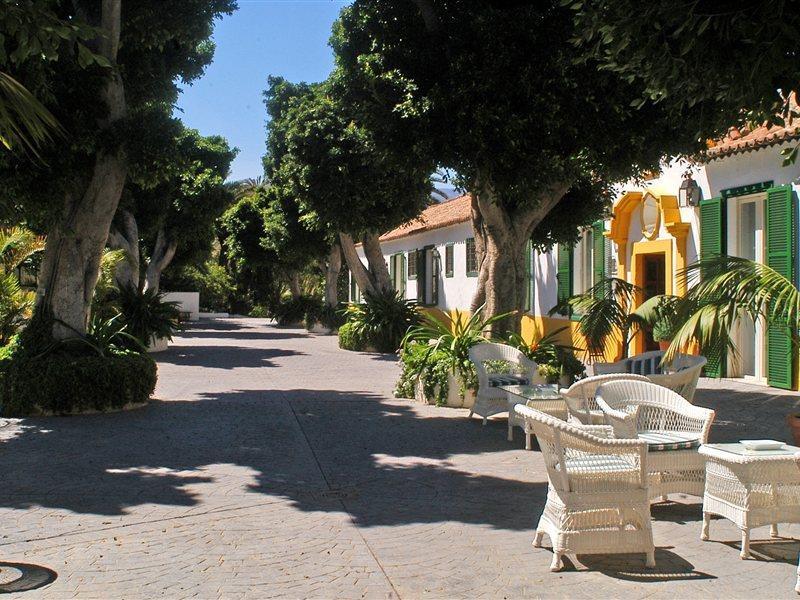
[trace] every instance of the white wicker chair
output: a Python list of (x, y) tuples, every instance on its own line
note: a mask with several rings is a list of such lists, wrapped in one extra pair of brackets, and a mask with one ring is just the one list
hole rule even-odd
[(639, 438), (648, 441), (649, 449), (648, 473), (650, 498), (660, 497), (665, 500), (669, 493), (684, 493), (703, 497), (705, 477), (705, 461), (698, 451), (700, 445), (706, 443), (715, 414), (713, 410), (692, 405), (676, 392), (651, 382), (635, 381), (616, 381), (602, 384), (596, 392), (596, 402), (604, 413), (607, 421), (614, 429), (614, 436), (618, 438)]
[[(487, 342), (476, 345), (469, 350), (469, 358), (475, 365), (479, 385), (474, 404), (470, 410), (469, 417), (476, 414), (482, 417), (484, 426), (489, 416), (508, 411), (507, 394), (499, 387), (505, 385), (524, 385), (542, 382), (538, 372), (538, 365), (533, 361), (529, 359), (519, 350), (507, 345)], [(518, 374), (492, 374), (487, 370), (485, 365), (486, 361), (503, 361), (516, 365), (522, 372)]]
[(707, 362), (706, 357), (687, 354), (678, 354), (672, 363), (662, 366), (661, 362), (664, 355), (664, 351), (651, 351), (610, 363), (595, 363), (593, 367), (595, 375), (618, 373), (628, 373), (646, 376), (652, 382), (677, 392), (688, 401), (692, 403), (700, 375)]
[(655, 566), (654, 551), (647, 486), (647, 443), (639, 440), (604, 438), (601, 432), (609, 429), (602, 426), (577, 427), (526, 406), (516, 405), (515, 413), (529, 422), (538, 439), (547, 470), (549, 483), (546, 504), (536, 529), (534, 546), (539, 547), (546, 532), (553, 546), (552, 572), (562, 569), (562, 556), (580, 554), (645, 553), (647, 567)]
[(646, 377), (634, 374), (621, 373), (598, 375), (589, 377), (579, 380), (568, 388), (559, 391), (567, 406), (570, 421), (576, 421), (582, 425), (599, 424), (605, 424), (604, 414), (597, 405), (595, 401), (596, 390), (601, 385), (610, 381), (623, 380), (632, 380), (649, 381)]

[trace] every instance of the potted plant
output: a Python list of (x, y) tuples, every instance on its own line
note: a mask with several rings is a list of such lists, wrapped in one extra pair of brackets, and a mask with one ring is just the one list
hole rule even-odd
[(157, 352), (165, 350), (174, 333), (180, 330), (178, 303), (164, 301), (164, 294), (150, 290), (140, 291), (135, 288), (128, 287), (119, 289), (119, 307), (127, 332), (136, 338), (151, 352)]

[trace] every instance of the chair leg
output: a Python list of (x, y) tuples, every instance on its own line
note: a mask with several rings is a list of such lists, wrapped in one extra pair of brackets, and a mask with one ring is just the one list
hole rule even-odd
[(711, 516), (712, 515), (708, 512), (703, 511), (703, 523), (701, 535), (701, 540), (706, 541), (709, 539), (709, 532)]
[(749, 529), (742, 529), (742, 540), (740, 556), (741, 559), (747, 559), (750, 555), (750, 534)]
[(487, 424), (488, 418), (489, 417), (485, 416), (483, 418), (482, 425), (485, 426)]
[(646, 562), (645, 564), (646, 568), (655, 568), (656, 565), (655, 560), (655, 555), (654, 550), (646, 553)]
[(508, 422), (508, 428), (507, 439), (509, 442), (513, 441), (513, 425), (511, 419), (509, 419)]
[(559, 571), (563, 568), (563, 564), (562, 557), (563, 553), (561, 552), (554, 551), (552, 561), (550, 567), (550, 572), (555, 572)]
[(532, 541), (532, 546), (537, 548), (541, 547), (541, 543), (543, 538), (544, 532), (545, 531), (537, 530), (535, 536), (533, 543)]
[(771, 524), (770, 529), (770, 533), (771, 537), (779, 537), (778, 526), (776, 523), (775, 524)]
[(527, 450), (531, 450), (532, 448), (532, 439), (531, 441), (532, 434), (526, 430), (525, 435), (525, 449)]

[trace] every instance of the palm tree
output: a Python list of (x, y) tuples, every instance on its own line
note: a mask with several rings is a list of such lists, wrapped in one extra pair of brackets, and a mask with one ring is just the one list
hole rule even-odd
[(20, 284), (18, 272), (24, 262), (34, 254), (44, 248), (45, 240), (43, 236), (38, 236), (24, 227), (17, 227), (0, 228), (0, 345), (6, 345), (14, 334), (23, 326), (31, 314), (35, 300), (35, 295), (33, 291), (23, 289)]
[(45, 143), (52, 141), (52, 134), (64, 132), (56, 119), (50, 112), (28, 89), (7, 73), (0, 72), (0, 144), (9, 151), (18, 147), (22, 147), (40, 159), (38, 151)]
[(677, 322), (682, 324), (677, 329), (671, 345), (665, 357), (665, 361), (671, 360), (675, 355), (693, 344), (697, 344), (703, 354), (711, 359), (723, 357), (728, 350), (736, 358), (737, 349), (732, 339), (731, 330), (741, 317), (748, 316), (755, 321), (760, 319), (768, 327), (779, 327), (787, 329), (796, 346), (799, 340), (796, 332), (800, 327), (800, 292), (793, 282), (767, 265), (747, 259), (724, 255), (704, 259), (688, 267), (681, 276), (685, 279), (689, 293), (677, 305)]

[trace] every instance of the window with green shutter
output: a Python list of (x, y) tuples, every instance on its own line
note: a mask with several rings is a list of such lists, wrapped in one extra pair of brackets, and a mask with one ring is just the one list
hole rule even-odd
[[(766, 211), (766, 264), (791, 281), (795, 283), (795, 211), (791, 185), (774, 187), (767, 190)], [(794, 381), (794, 356), (790, 330), (783, 324), (770, 324), (766, 332), (767, 342), (767, 378), (769, 386), (792, 390)]]
[(571, 246), (564, 244), (558, 244), (557, 249), (557, 285), (558, 301), (560, 302), (568, 297), (572, 296), (573, 282), (573, 252)]
[[(607, 240), (604, 234), (605, 229), (603, 221), (597, 221), (592, 226), (593, 233), (592, 240), (594, 246), (592, 254), (592, 282), (595, 286), (606, 278), (606, 264), (605, 264)], [(599, 294), (603, 290), (598, 290)]]
[(408, 267), (407, 272), (407, 280), (413, 280), (417, 279), (417, 250), (412, 250), (407, 253), (407, 263)]
[(448, 243), (445, 247), (445, 277), (450, 278), (454, 276), (454, 243)]
[[(726, 253), (726, 229), (725, 200), (719, 197), (700, 201), (700, 258), (708, 258)], [(724, 377), (726, 370), (727, 355), (723, 352), (720, 357), (708, 357), (708, 362), (705, 368), (706, 375), (710, 377)]]
[(475, 238), (467, 238), (465, 243), (466, 253), (466, 275), (471, 277), (478, 276), (478, 271), (477, 256), (475, 242)]

